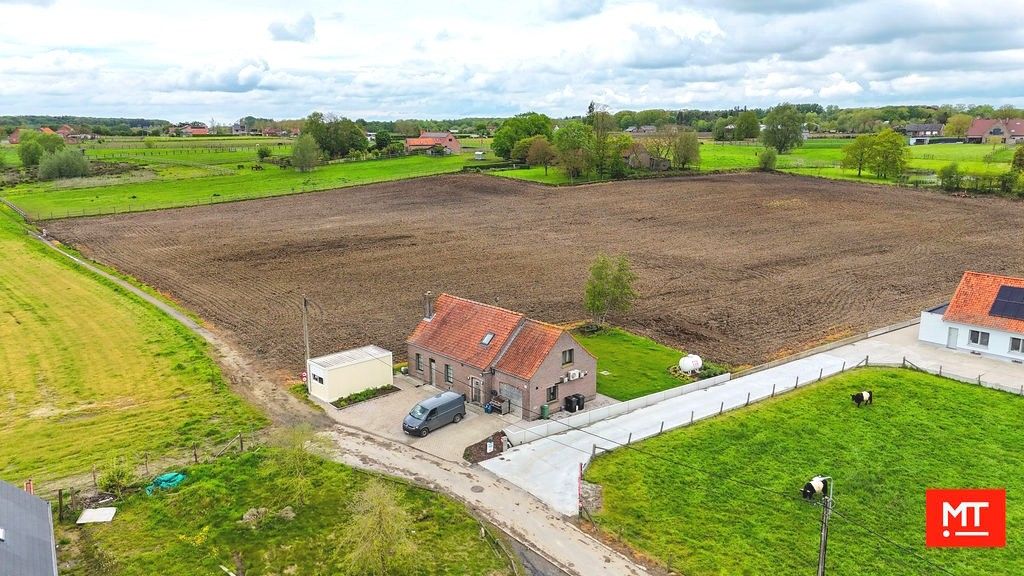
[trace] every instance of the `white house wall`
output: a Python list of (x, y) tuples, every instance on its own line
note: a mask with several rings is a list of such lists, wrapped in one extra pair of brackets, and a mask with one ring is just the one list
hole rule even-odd
[[(1016, 352), (1010, 352), (1010, 338), (1024, 338), (1022, 334), (1012, 333), (991, 328), (974, 326), (943, 320), (942, 315), (924, 311), (921, 315), (921, 320), (918, 339), (943, 346), (947, 345), (948, 328), (952, 327), (958, 329), (956, 348), (961, 350), (977, 352), (986, 356), (1019, 361), (1024, 361), (1024, 355)], [(969, 343), (969, 336), (971, 329), (989, 333), (989, 346), (980, 346)]]

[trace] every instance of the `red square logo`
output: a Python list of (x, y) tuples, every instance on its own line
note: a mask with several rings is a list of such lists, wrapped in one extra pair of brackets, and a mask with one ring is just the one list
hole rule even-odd
[(1006, 542), (1006, 489), (927, 489), (926, 494), (926, 547), (1004, 547)]

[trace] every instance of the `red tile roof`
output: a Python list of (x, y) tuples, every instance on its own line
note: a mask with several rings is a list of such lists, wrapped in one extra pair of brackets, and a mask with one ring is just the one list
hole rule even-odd
[(426, 146), (428, 147), (436, 145), (444, 146), (448, 141), (444, 138), (421, 137), (417, 138), (406, 138), (406, 145), (411, 147), (416, 146)]
[(528, 381), (532, 378), (552, 349), (563, 332), (561, 328), (549, 324), (527, 319), (520, 330), (514, 336), (510, 345), (497, 362), (496, 369)]
[(996, 124), (1001, 123), (1005, 129), (1005, 135), (1014, 136), (1018, 136), (1024, 134), (1024, 120), (1020, 119), (1009, 119), (1005, 120), (995, 119), (975, 118), (967, 132), (967, 137), (972, 138), (981, 138), (987, 135), (988, 133)]
[[(434, 304), (433, 318), (421, 320), (407, 342), (449, 357), (482, 370), (489, 368), (512, 334), (525, 317), (519, 313), (446, 294), (440, 294)], [(488, 345), (483, 345), (482, 341), (488, 332), (493, 333), (494, 337)]]
[(48, 127), (44, 127), (40, 128), (40, 131), (45, 134), (54, 134), (55, 132), (51, 129)]
[(1004, 276), (967, 271), (963, 276), (943, 316), (944, 320), (1024, 334), (1024, 320), (989, 315), (989, 313), (1001, 286), (1008, 286), (1024, 288), (1024, 278)]

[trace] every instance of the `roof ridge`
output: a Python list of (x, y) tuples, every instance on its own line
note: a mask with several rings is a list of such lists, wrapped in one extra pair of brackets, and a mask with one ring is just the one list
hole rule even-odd
[(998, 274), (986, 272), (981, 272), (966, 270), (965, 269), (964, 276), (970, 275), (977, 276), (986, 276), (996, 278), (1005, 278), (1024, 281), (1024, 277), (1012, 276), (1007, 275), (1003, 274)]
[(509, 309), (494, 305), (451, 294), (446, 292), (443, 292), (438, 295), (438, 299), (442, 296), (447, 296), (454, 299), (498, 310), (519, 316), (523, 318), (529, 318), (523, 313), (514, 311)]

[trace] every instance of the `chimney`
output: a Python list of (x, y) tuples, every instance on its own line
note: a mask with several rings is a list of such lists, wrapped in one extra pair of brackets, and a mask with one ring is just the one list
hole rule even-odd
[(427, 291), (423, 296), (424, 308), (424, 318), (428, 320), (432, 319), (434, 314), (433, 305), (433, 294), (431, 291)]

